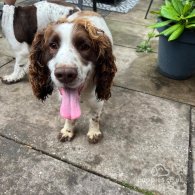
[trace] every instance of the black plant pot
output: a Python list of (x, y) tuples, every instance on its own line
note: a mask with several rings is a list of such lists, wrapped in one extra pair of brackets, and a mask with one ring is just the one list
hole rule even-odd
[[(161, 74), (170, 78), (179, 80), (186, 79), (193, 75), (195, 72), (195, 33), (194, 31), (186, 30), (178, 39), (169, 42), (167, 37), (163, 36), (159, 37), (158, 58), (158, 68)], [(158, 31), (161, 32), (167, 28), (165, 27), (161, 28), (159, 28)]]

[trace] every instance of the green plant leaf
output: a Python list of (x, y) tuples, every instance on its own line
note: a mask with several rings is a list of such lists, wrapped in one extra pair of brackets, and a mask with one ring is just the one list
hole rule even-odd
[(191, 13), (195, 13), (195, 9), (193, 9)]
[(186, 16), (184, 15), (188, 14), (188, 12), (192, 7), (192, 3), (188, 1), (186, 2), (185, 3), (183, 9), (182, 15)]
[(153, 31), (148, 33), (147, 35), (148, 39), (150, 39), (156, 36), (156, 35), (154, 31), (153, 29)]
[(172, 3), (168, 0), (165, 0), (165, 4), (166, 6), (171, 4)]
[(167, 6), (162, 6), (161, 9), (161, 15), (166, 18), (169, 19), (176, 21), (179, 21), (180, 17), (179, 19), (179, 15), (172, 5), (171, 4)]
[(187, 19), (195, 17), (195, 13), (191, 14), (184, 18)]
[(171, 1), (173, 6), (177, 12), (177, 13), (181, 15), (183, 11), (184, 7), (181, 1), (179, 0), (180, 1), (177, 0), (173, 0)]
[(195, 17), (195, 8), (189, 15), (184, 18), (191, 18)]
[(151, 28), (159, 28), (167, 25), (171, 23), (173, 21), (171, 20), (165, 20), (167, 21), (159, 22), (158, 23), (148, 26)]
[(176, 24), (175, 24), (172, 26), (161, 32), (159, 35), (162, 35), (167, 36), (171, 34), (179, 28), (180, 28), (182, 24), (178, 23)]
[(195, 24), (195, 17), (191, 18), (188, 19), (188, 24)]
[(184, 27), (186, 28), (195, 28), (195, 24), (189, 24)]
[(172, 33), (169, 37), (168, 41), (172, 41), (176, 39), (183, 33), (184, 29), (184, 25), (182, 25), (178, 28), (177, 29), (177, 30)]

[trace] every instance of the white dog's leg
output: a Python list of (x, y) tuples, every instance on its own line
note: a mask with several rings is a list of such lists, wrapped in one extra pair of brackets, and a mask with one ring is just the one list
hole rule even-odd
[(30, 63), (28, 58), (29, 56), (29, 49), (27, 44), (21, 44), (21, 48), (20, 48), (19, 52), (15, 52), (16, 62), (15, 60), (14, 71), (12, 74), (3, 76), (1, 79), (3, 83), (7, 84), (11, 84), (19, 81), (28, 73), (29, 63)]
[(97, 101), (95, 97), (94, 97), (88, 102), (90, 103), (91, 111), (91, 117), (89, 121), (89, 130), (87, 134), (88, 140), (91, 143), (96, 143), (101, 140), (101, 139), (103, 136), (102, 131), (101, 133), (99, 125), (100, 119), (100, 117), (102, 110), (104, 102), (105, 101)]
[(74, 138), (74, 129), (76, 121), (77, 120), (70, 120), (66, 119), (65, 124), (63, 128), (62, 130), (61, 128), (61, 131), (58, 136), (58, 138), (61, 142), (70, 141)]

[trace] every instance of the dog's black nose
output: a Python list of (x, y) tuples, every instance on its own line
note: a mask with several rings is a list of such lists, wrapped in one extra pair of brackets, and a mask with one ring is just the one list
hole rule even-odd
[(56, 68), (54, 73), (56, 77), (60, 82), (65, 83), (69, 83), (73, 82), (76, 78), (78, 74), (77, 69), (78, 68), (68, 67), (59, 67), (57, 68)]

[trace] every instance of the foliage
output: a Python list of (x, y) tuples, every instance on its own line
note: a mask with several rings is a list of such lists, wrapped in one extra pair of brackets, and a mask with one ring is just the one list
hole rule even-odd
[(155, 37), (154, 29), (153, 31), (147, 34), (147, 36), (146, 40), (143, 41), (137, 46), (136, 51), (139, 52), (144, 52), (148, 53), (153, 52), (152, 45), (151, 47), (151, 42), (150, 42), (153, 37)]
[(155, 23), (149, 27), (156, 29), (166, 26), (168, 27), (158, 35), (160, 35), (169, 36), (168, 40), (171, 41), (177, 39), (182, 34), (185, 29), (195, 29), (195, 10), (194, 5), (195, 1), (193, 0), (165, 0), (165, 2), (160, 8), (160, 10), (151, 12), (151, 13), (155, 14), (163, 19), (163, 21)]

